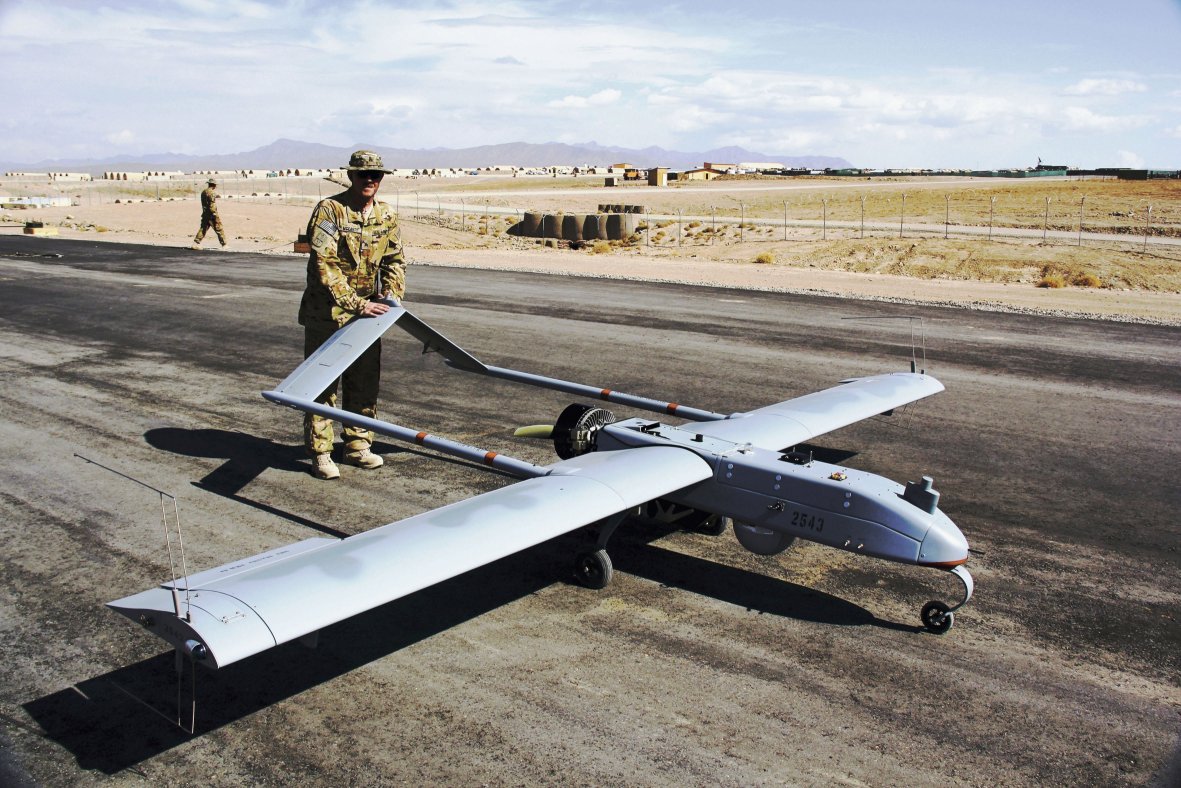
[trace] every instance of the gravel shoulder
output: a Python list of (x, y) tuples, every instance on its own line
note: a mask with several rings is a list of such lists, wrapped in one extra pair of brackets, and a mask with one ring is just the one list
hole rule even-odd
[[(714, 246), (658, 247), (636, 245), (597, 255), (588, 250), (548, 249), (530, 241), (503, 236), (485, 236), (424, 219), (417, 221), (404, 212), (403, 227), (410, 261), (434, 265), (705, 285), (739, 289), (852, 297), (1008, 311), (1181, 326), (1181, 295), (1171, 286), (1181, 269), (1181, 262), (1145, 256), (1142, 264), (1160, 269), (1161, 283), (1143, 288), (1039, 288), (1029, 281), (995, 282), (966, 278), (961, 266), (940, 274), (938, 265), (952, 266), (956, 249), (966, 249), (961, 258), (985, 249), (988, 254), (1037, 258), (1037, 243), (970, 240), (954, 245), (950, 254), (942, 239), (868, 240), (862, 245), (879, 259), (871, 272), (848, 270), (851, 240), (827, 242), (807, 240), (733, 242)], [(192, 200), (134, 202), (37, 210), (36, 218), (54, 227), (61, 238), (187, 248), (199, 223), (199, 210)], [(294, 241), (306, 222), (311, 203), (287, 204), (223, 198), (219, 209), (230, 239), (228, 251), (253, 251), (291, 255)], [(884, 273), (920, 256), (925, 277)], [(26, 212), (9, 213), (0, 234), (20, 234)], [(1097, 249), (1084, 251), (1096, 264), (1117, 253)], [(216, 237), (208, 235), (204, 247), (210, 255), (218, 254)], [(762, 254), (770, 255), (774, 263), (754, 262)], [(1062, 250), (1056, 247), (1043, 251), (1047, 257)]]

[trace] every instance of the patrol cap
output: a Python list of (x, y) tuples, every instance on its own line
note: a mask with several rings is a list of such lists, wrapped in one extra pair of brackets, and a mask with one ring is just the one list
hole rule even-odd
[(209, 179), (207, 182), (207, 185), (212, 186), (218, 186), (217, 181), (213, 179)]
[(382, 158), (378, 153), (368, 150), (357, 150), (350, 157), (348, 168), (349, 171), (379, 171), (388, 174), (392, 174), (392, 170), (385, 168)]

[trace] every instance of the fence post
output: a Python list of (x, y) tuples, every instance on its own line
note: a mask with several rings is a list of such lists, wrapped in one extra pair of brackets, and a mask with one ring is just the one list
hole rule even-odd
[(992, 231), (993, 227), (994, 213), (996, 197), (994, 196), (990, 196), (990, 215), (988, 235), (988, 240), (991, 240)]
[(710, 244), (713, 245), (716, 235), (716, 210), (715, 206), (711, 205), (711, 223)]
[(905, 211), (906, 193), (902, 193), (902, 198), (900, 214), (900, 223), (899, 238), (901, 239), (903, 236), (903, 232)]
[(1082, 239), (1084, 216), (1085, 203), (1086, 195), (1082, 195), (1080, 203), (1080, 212), (1078, 236), (1078, 240), (1077, 245), (1081, 247)]
[(1048, 195), (1045, 199), (1045, 207), (1043, 227), (1043, 242), (1047, 241), (1048, 215), (1049, 206), (1051, 198)]
[(860, 236), (861, 239), (864, 239), (865, 211), (865, 196), (861, 195), (860, 199), (861, 207)]
[(949, 216), (950, 194), (945, 194), (945, 239), (948, 238)]
[(682, 209), (677, 209), (678, 221), (678, 247), (682, 246)]
[(828, 199), (823, 197), (822, 202), (822, 240), (826, 240), (827, 212), (827, 207)]
[(1145, 231), (1143, 251), (1147, 252), (1147, 244), (1151, 221), (1152, 205), (1150, 204), (1147, 209), (1146, 226)]
[(784, 208), (784, 241), (788, 240), (788, 204), (785, 200), (783, 204)]

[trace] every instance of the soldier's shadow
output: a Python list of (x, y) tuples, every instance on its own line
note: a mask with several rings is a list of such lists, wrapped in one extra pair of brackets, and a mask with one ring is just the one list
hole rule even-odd
[[(144, 433), (144, 440), (154, 448), (186, 457), (224, 459), (224, 463), (193, 484), (199, 488), (339, 538), (349, 535), (324, 525), (242, 495), (241, 491), (267, 470), (306, 474), (310, 471), (307, 456), (301, 444), (285, 444), (239, 431), (215, 429), (189, 429), (169, 427), (152, 429)], [(403, 451), (400, 447), (376, 441), (373, 447), (374, 452), (385, 454)]]

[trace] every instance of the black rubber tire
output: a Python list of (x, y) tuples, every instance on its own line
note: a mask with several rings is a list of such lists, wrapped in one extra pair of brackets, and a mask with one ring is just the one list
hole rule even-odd
[(574, 574), (576, 582), (586, 588), (597, 590), (603, 589), (609, 585), (613, 576), (613, 565), (609, 555), (605, 549), (580, 554), (576, 560)]
[(930, 601), (921, 609), (921, 619), (924, 626), (927, 630), (935, 634), (944, 634), (950, 630), (954, 624), (954, 615), (947, 604), (940, 601)]
[(730, 528), (730, 518), (713, 513), (696, 511), (686, 523), (685, 530), (710, 536), (721, 536)]

